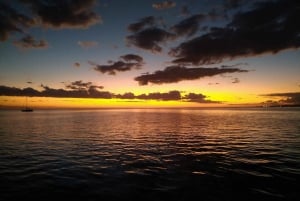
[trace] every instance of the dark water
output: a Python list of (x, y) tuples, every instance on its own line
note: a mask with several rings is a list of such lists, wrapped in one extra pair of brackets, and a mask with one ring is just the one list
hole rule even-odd
[(300, 195), (299, 183), (300, 179), (300, 109), (279, 109), (268, 110), (256, 109), (164, 110), (144, 109), (124, 110), (38, 111), (31, 113), (22, 113), (18, 111), (0, 111), (0, 200), (53, 200), (57, 199), (80, 200), (241, 200), (298, 200)]

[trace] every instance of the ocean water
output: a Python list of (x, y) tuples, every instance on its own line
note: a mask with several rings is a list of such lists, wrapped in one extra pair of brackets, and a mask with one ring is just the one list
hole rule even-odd
[(82, 200), (202, 200), (298, 200), (300, 196), (300, 108), (284, 108), (262, 109), (251, 109), (145, 109), (69, 110), (35, 111), (31, 113), (23, 113), (19, 111), (0, 111), (0, 200), (53, 200), (57, 199)]

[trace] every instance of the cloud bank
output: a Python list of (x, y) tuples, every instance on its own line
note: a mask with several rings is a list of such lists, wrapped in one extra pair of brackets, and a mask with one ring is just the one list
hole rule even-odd
[(175, 34), (166, 31), (160, 28), (155, 27), (151, 27), (142, 30), (126, 37), (127, 43), (145, 50), (148, 50), (154, 53), (161, 52), (162, 50), (161, 44), (166, 42), (169, 40), (175, 39)]
[(35, 17), (38, 19), (42, 26), (54, 28), (86, 28), (102, 21), (99, 15), (93, 11), (96, 1), (94, 0), (87, 0), (83, 1), (73, 0), (54, 0), (50, 1), (38, 0), (20, 0), (29, 5)]
[(248, 70), (244, 70), (237, 68), (229, 68), (231, 67), (223, 68), (205, 68), (201, 67), (197, 68), (189, 68), (181, 66), (175, 65), (176, 66), (171, 66), (167, 67), (163, 70), (158, 70), (151, 74), (147, 73), (137, 77), (135, 77), (135, 81), (138, 81), (139, 85), (146, 85), (150, 83), (155, 84), (175, 83), (186, 80), (194, 80), (199, 79), (205, 77), (209, 77), (217, 75), (226, 74), (224, 73), (248, 72)]
[[(287, 49), (300, 47), (300, 22), (294, 19), (300, 19), (299, 1), (291, 0), (279, 0), (277, 1), (257, 2), (254, 8), (244, 12), (240, 12), (235, 15), (230, 23), (224, 27), (212, 27), (209, 32), (182, 43), (170, 51), (168, 54), (176, 58), (173, 61), (174, 63), (199, 65), (219, 63), (226, 59), (230, 60), (239, 57), (245, 57), (264, 54), (267, 53), (275, 53)], [(238, 5), (238, 2), (231, 2), (231, 6)]]
[(0, 41), (4, 41), (7, 40), (10, 35), (11, 34), (16, 32), (23, 33), (24, 33), (24, 29), (28, 28), (36, 24), (36, 23), (34, 19), (30, 17), (20, 13), (16, 10), (4, 2), (2, 0), (0, 3)]
[(47, 41), (43, 40), (40, 40), (38, 41), (31, 36), (29, 35), (26, 36), (22, 38), (18, 41), (16, 41), (15, 40), (14, 45), (22, 49), (43, 49), (48, 48), (48, 44)]
[(138, 32), (142, 30), (143, 29), (148, 26), (149, 27), (150, 25), (150, 27), (155, 25), (156, 21), (155, 17), (151, 16), (147, 16), (149, 17), (145, 17), (139, 20), (138, 22), (130, 24), (128, 27), (128, 30), (132, 32)]
[(275, 102), (272, 103), (281, 104), (287, 104), (296, 105), (300, 105), (300, 92), (289, 92), (287, 93), (276, 93), (264, 94), (261, 96), (271, 97), (275, 97), (282, 98), (279, 101)]
[(129, 70), (136, 69), (140, 69), (144, 63), (142, 57), (138, 55), (132, 54), (125, 54), (127, 55), (120, 56), (120, 60), (118, 61), (111, 61), (109, 62), (113, 64), (101, 65), (97, 64), (93, 62), (89, 62), (90, 64), (90, 65), (94, 66), (94, 70), (100, 72), (104, 74), (107, 73), (110, 75), (114, 75), (118, 72), (131, 71)]
[(202, 14), (198, 14), (190, 17), (181, 21), (177, 24), (172, 27), (171, 26), (171, 30), (177, 34), (177, 36), (189, 36), (189, 37), (193, 35), (198, 31), (199, 27), (199, 23), (205, 19), (206, 17), (206, 16)]
[(181, 92), (175, 90), (163, 93), (164, 92), (157, 92), (145, 94), (136, 95), (132, 92), (128, 92), (123, 94), (115, 94), (108, 91), (100, 91), (104, 87), (94, 85), (90, 82), (85, 82), (81, 81), (75, 81), (67, 84), (65, 89), (56, 89), (43, 85), (40, 86), (43, 88), (42, 92), (29, 87), (24, 89), (13, 87), (4, 86), (0, 86), (0, 96), (20, 96), (43, 97), (70, 98), (92, 98), (109, 99), (113, 98), (122, 99), (129, 99), (146, 100), (169, 101), (195, 102), (198, 103), (222, 103), (220, 102), (207, 99), (208, 97), (202, 94), (190, 93), (186, 95), (182, 95)]
[[(96, 24), (102, 22), (101, 16), (96, 13), (93, 9), (95, 8), (96, 4), (96, 0), (87, 0), (83, 1), (73, 0), (53, 0), (49, 1), (39, 0), (20, 0), (16, 1), (0, 1), (0, 41), (6, 41), (12, 33), (26, 33), (28, 28), (35, 27), (42, 27), (58, 29), (69, 28), (77, 28), (84, 29)], [(28, 13), (28, 15), (22, 14), (24, 13)], [(20, 11), (20, 8), (25, 9)]]

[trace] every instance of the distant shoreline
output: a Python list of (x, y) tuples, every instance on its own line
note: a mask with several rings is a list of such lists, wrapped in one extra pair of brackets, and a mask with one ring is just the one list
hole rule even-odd
[[(72, 108), (64, 107), (36, 107), (33, 109), (38, 110), (112, 110), (116, 110), (127, 109), (125, 110), (132, 109), (132, 110), (139, 109), (162, 109), (179, 110), (183, 110), (181, 109), (188, 110), (206, 110), (213, 109), (211, 110), (220, 109), (258, 109), (279, 108), (300, 108), (300, 104), (296, 104), (298, 105), (279, 105), (261, 106), (252, 106), (254, 105), (248, 106), (233, 105), (214, 107), (206, 106), (198, 107), (96, 107), (92, 108), (86, 107), (76, 107)], [(16, 107), (14, 106), (12, 107), (0, 106), (0, 111), (13, 110), (21, 110), (20, 107)]]

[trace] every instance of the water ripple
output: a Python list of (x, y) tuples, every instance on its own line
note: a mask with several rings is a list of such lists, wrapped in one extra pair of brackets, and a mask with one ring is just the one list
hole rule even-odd
[(246, 198), (253, 200), (295, 200), (299, 197), (298, 184), (300, 177), (300, 115), (299, 111), (259, 110), (153, 110), (142, 109), (136, 110), (65, 111), (38, 111), (28, 116), (10, 111), (1, 113), (0, 118), (0, 187), (0, 200), (14, 200), (26, 198), (30, 200), (50, 200), (65, 197), (75, 200), (129, 200), (133, 198), (143, 200), (195, 200), (194, 198), (206, 200), (242, 200)]

